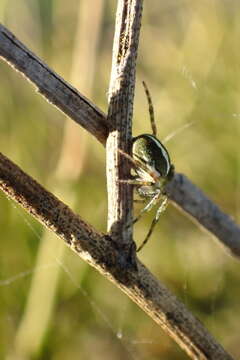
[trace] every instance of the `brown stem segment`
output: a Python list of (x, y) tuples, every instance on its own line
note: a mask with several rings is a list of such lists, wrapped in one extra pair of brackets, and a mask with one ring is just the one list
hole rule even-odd
[(108, 194), (108, 229), (113, 239), (117, 242), (128, 252), (132, 247), (132, 228), (125, 225), (131, 223), (132, 219), (132, 187), (119, 181), (130, 177), (130, 165), (125, 161), (124, 157), (119, 154), (118, 148), (129, 154), (131, 150), (132, 133), (131, 135), (132, 121), (136, 62), (142, 11), (142, 0), (119, 0), (118, 4), (113, 51), (113, 59), (111, 77), (109, 91), (109, 98), (108, 121), (110, 130), (107, 142), (107, 172)]

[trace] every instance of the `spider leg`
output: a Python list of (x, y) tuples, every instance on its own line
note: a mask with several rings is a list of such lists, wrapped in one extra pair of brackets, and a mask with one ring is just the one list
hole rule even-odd
[[(137, 222), (142, 216), (146, 211), (150, 211), (154, 205), (158, 202), (158, 199), (161, 194), (160, 190), (147, 204), (140, 212), (138, 216), (137, 217), (133, 219), (133, 221), (126, 225), (126, 227), (127, 229)], [(147, 200), (143, 199), (144, 202)], [(139, 201), (143, 202), (140, 200), (139, 200)]]
[(143, 80), (142, 84), (143, 83), (144, 88), (147, 98), (149, 107), (149, 111), (150, 119), (152, 130), (153, 135), (156, 136), (157, 134), (157, 129), (154, 114), (154, 110), (152, 101), (150, 93), (147, 86), (145, 82)]
[(161, 193), (159, 190), (154, 196), (140, 212), (138, 216), (133, 220), (132, 224), (134, 224), (141, 218), (144, 213), (151, 210), (153, 206), (157, 203), (161, 194)]
[[(143, 163), (142, 159), (135, 154), (135, 159), (131, 156), (123, 151), (124, 150), (118, 149), (118, 152), (126, 158), (133, 166), (133, 167), (135, 170), (135, 172), (137, 168), (140, 168), (151, 176), (154, 181), (154, 177), (153, 174), (149, 173), (149, 166), (148, 168), (147, 163)], [(138, 157), (139, 159), (136, 158)], [(141, 179), (140, 181), (142, 181)]]
[(146, 237), (142, 243), (137, 249), (136, 252), (138, 252), (145, 246), (149, 239), (155, 227), (158, 222), (160, 215), (166, 208), (168, 204), (168, 199), (165, 195), (163, 199), (163, 200), (157, 211), (155, 216), (152, 222), (149, 230), (146, 236)]
[(124, 183), (132, 185), (141, 186), (153, 185), (152, 184), (152, 182), (148, 181), (144, 181), (141, 179), (136, 178), (134, 179), (121, 179), (120, 178), (119, 183)]
[(134, 201), (133, 199), (134, 203), (145, 203), (146, 201), (146, 199), (134, 199)]

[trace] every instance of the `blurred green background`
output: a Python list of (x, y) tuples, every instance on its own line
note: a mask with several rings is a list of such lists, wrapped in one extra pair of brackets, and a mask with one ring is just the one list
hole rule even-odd
[[(240, 60), (239, 48), (240, 32), (240, 4), (238, 0), (164, 1), (145, 1), (138, 59), (136, 90), (134, 109), (134, 135), (150, 131), (148, 108), (141, 81), (145, 79), (152, 94), (160, 140), (177, 132), (166, 145), (178, 172), (183, 172), (226, 212), (230, 214), (238, 221), (240, 217), (239, 198), (240, 173), (238, 144), (240, 131), (240, 104), (239, 100)], [(67, 359), (115, 359), (165, 360), (188, 359), (171, 339), (115, 287), (83, 262), (56, 238), (1, 193), (0, 198), (1, 251), (0, 268), (0, 359), (15, 360), (42, 359), (60, 360)], [(87, 221), (101, 231), (105, 231), (107, 207), (104, 148), (92, 137), (39, 96), (31, 85), (4, 62), (0, 62), (0, 139), (1, 151), (78, 212)], [(216, 241), (171, 204), (162, 216), (150, 241), (139, 255), (152, 272), (172, 290), (236, 359), (240, 357), (240, 312), (239, 308), (240, 286), (240, 263), (230, 257)], [(0, 21), (53, 69), (106, 112), (116, 5), (116, 1), (60, 0), (26, 0), (16, 1), (0, 0)], [(134, 239), (140, 243), (147, 231), (155, 212), (151, 212), (135, 226)]]

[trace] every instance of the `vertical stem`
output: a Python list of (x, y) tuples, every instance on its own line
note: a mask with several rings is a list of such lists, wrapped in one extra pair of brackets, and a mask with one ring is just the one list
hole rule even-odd
[(109, 98), (108, 121), (110, 125), (110, 132), (107, 141), (107, 175), (108, 197), (108, 230), (112, 238), (127, 251), (132, 246), (132, 228), (125, 226), (132, 221), (132, 186), (118, 181), (122, 179), (128, 179), (130, 176), (130, 165), (123, 156), (119, 154), (118, 148), (130, 154), (132, 137), (131, 135), (134, 93), (135, 83), (135, 72), (142, 11), (142, 4), (143, 0), (119, 0), (117, 10), (113, 51), (113, 55), (111, 77), (109, 91)]

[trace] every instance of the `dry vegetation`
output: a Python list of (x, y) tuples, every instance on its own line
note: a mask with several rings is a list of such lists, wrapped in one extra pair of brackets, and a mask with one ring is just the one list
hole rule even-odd
[[(147, 81), (153, 97), (159, 132), (162, 139), (188, 123), (192, 123), (171, 139), (167, 145), (176, 169), (184, 173), (228, 213), (239, 221), (239, 171), (238, 146), (240, 116), (238, 83), (240, 58), (238, 51), (240, 32), (239, 17), (240, 5), (238, 1), (177, 1), (161, 2), (154, 0), (145, 4), (139, 52), (134, 110), (134, 135), (149, 131), (148, 109), (141, 81)], [(84, 263), (24, 212), (0, 193), (1, 254), (0, 267), (0, 319), (0, 357), (15, 360), (24, 352), (27, 360), (34, 355), (36, 359), (72, 359), (87, 358), (92, 360), (111, 359), (186, 359), (186, 355), (143, 313), (112, 285)], [(106, 231), (106, 214), (105, 153), (103, 147), (87, 133), (71, 122), (32, 91), (32, 87), (2, 61), (0, 67), (0, 137), (1, 151), (71, 206), (100, 231)], [(163, 215), (151, 240), (140, 255), (145, 264), (197, 315), (210, 331), (235, 358), (240, 357), (239, 342), (239, 263), (225, 253), (221, 247), (208, 235), (170, 205)], [(98, 0), (93, 8), (88, 1), (24, 1), (18, 2), (0, 1), (1, 21), (55, 70), (106, 112), (107, 106), (107, 93), (111, 62), (112, 39), (114, 28), (115, 4), (111, 1)], [(136, 238), (142, 239), (153, 216), (149, 213), (134, 229)]]

